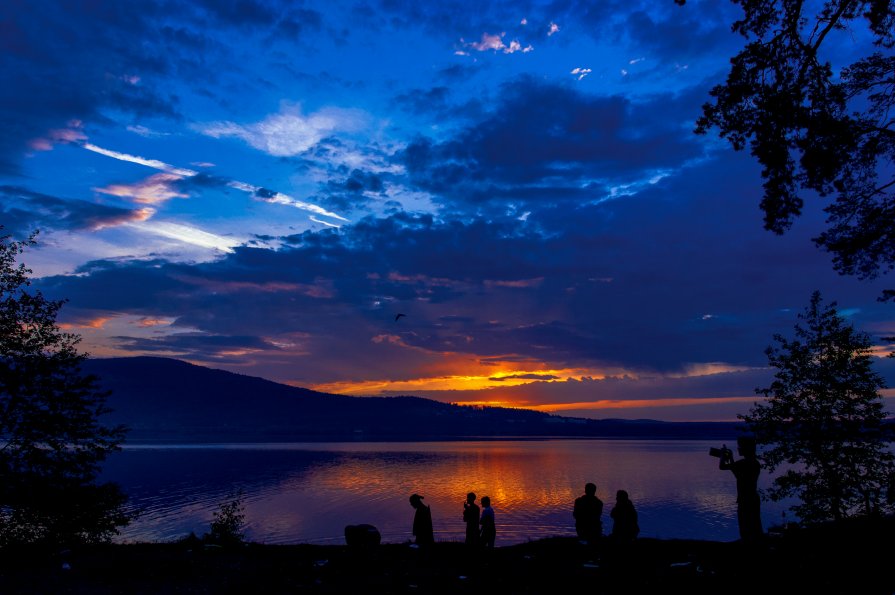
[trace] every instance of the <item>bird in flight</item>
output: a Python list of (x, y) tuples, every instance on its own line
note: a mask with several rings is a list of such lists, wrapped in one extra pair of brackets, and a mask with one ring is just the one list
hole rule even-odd
[(402, 313), (397, 313), (395, 317), (395, 321), (397, 321), (402, 317), (406, 317), (406, 315)]

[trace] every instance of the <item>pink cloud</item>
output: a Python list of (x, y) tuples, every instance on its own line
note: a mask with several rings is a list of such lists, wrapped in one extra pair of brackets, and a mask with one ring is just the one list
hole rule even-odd
[(134, 184), (114, 184), (101, 188), (95, 188), (95, 190), (102, 193), (120, 197), (130, 198), (139, 203), (150, 204), (157, 204), (175, 198), (185, 198), (189, 195), (174, 190), (171, 183), (183, 178), (181, 176), (169, 173), (158, 173)]
[(53, 129), (48, 131), (45, 136), (33, 139), (28, 144), (29, 148), (38, 151), (47, 151), (52, 150), (53, 146), (60, 143), (74, 143), (84, 141), (88, 138), (81, 130), (83, 123), (79, 120), (70, 120), (67, 124), (67, 128)]

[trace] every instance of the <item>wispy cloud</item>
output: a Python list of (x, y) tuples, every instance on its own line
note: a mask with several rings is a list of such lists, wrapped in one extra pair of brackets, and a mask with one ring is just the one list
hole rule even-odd
[(126, 127), (127, 130), (145, 138), (160, 138), (170, 136), (172, 133), (165, 132), (161, 132), (153, 130), (141, 125), (130, 125)]
[(560, 28), (556, 23), (552, 22), (550, 22), (548, 30), (548, 34), (547, 32), (548, 37), (553, 35), (558, 32)]
[(298, 108), (290, 108), (284, 112), (272, 115), (259, 122), (253, 124), (243, 125), (228, 121), (214, 122), (197, 127), (199, 131), (214, 138), (231, 137), (240, 138), (253, 147), (274, 156), (285, 157), (298, 155), (310, 149), (326, 136), (336, 131), (353, 131), (359, 127), (361, 117), (359, 111), (329, 108), (304, 116)]
[(178, 223), (162, 221), (147, 221), (140, 223), (133, 223), (129, 225), (136, 229), (199, 247), (217, 250), (226, 253), (233, 253), (233, 248), (243, 243), (241, 240), (221, 236), (190, 226)]
[[(236, 180), (231, 180), (224, 183), (229, 187), (247, 192), (254, 198), (259, 201), (290, 206), (342, 221), (348, 221), (347, 219), (339, 215), (314, 204), (298, 200), (288, 195)], [(105, 156), (150, 167), (181, 178), (188, 178), (197, 176), (199, 172), (174, 166), (161, 161), (127, 154), (105, 149), (89, 143), (84, 143), (80, 145), (86, 149)], [(123, 192), (125, 187), (121, 186), (119, 190)], [(115, 194), (111, 190), (108, 194)], [(131, 185), (128, 189), (133, 189)]]
[(335, 224), (329, 223), (329, 222), (318, 219), (313, 216), (309, 216), (309, 219), (314, 222), (329, 227), (336, 228), (340, 228), (340, 226)]
[(90, 151), (119, 160), (130, 162), (180, 176), (185, 177), (189, 177), (197, 175), (197, 171), (181, 168), (171, 165), (159, 160), (151, 159), (110, 150), (99, 147), (89, 142), (85, 142), (79, 145)]
[(581, 80), (591, 73), (592, 73), (592, 69), (586, 68), (577, 67), (570, 72), (573, 76), (576, 76), (577, 80)]

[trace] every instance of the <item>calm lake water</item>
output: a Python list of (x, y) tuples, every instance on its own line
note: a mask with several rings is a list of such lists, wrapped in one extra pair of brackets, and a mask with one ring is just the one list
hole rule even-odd
[[(468, 491), (490, 496), (496, 515), (499, 546), (545, 537), (575, 535), (571, 504), (589, 480), (598, 486), (597, 494), (604, 502), (604, 533), (612, 528), (609, 516), (618, 488), (627, 490), (637, 509), (643, 537), (737, 540), (735, 481), (731, 473), (717, 470), (718, 461), (707, 454), (714, 441), (616, 440), (541, 440), (511, 441), (390, 443), (319, 443), (140, 446), (131, 445), (108, 459), (103, 477), (120, 483), (130, 498), (130, 508), (141, 516), (122, 531), (119, 542), (175, 540), (193, 532), (201, 536), (208, 528), (215, 510), (240, 490), (244, 495), (248, 540), (273, 544), (301, 543), (344, 544), (344, 526), (369, 522), (380, 530), (384, 542), (398, 543), (410, 540), (413, 511), (408, 502), (409, 494), (420, 493), (431, 507), (437, 540), (463, 540), (462, 504)], [(780, 521), (782, 506), (762, 503), (765, 528)], [(768, 485), (768, 477), (762, 476), (760, 487)]]

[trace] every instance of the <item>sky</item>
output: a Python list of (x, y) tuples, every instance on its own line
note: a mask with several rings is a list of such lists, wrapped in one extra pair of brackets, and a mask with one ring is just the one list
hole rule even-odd
[[(865, 281), (835, 273), (830, 256), (811, 242), (824, 228), (823, 199), (806, 195), (806, 211), (782, 237), (762, 229), (760, 168), (746, 152), (735, 152), (714, 132), (700, 137), (692, 131), (713, 86), (722, 82), (743, 39), (729, 31), (740, 8), (726, 2), (582, 1), (492, 2), (186, 0), (8, 0), (0, 8), (0, 225), (17, 239), (39, 229), (38, 244), (24, 255), (38, 289), (54, 299), (68, 299), (58, 319), (93, 357), (163, 356), (318, 390), (353, 395), (416, 395), (449, 402), (523, 407), (578, 417), (678, 420), (730, 420), (747, 411), (773, 376), (764, 351), (778, 333), (788, 337), (815, 290), (875, 341), (875, 370), (895, 387), (895, 363), (883, 336), (895, 334), (895, 306), (876, 300), (893, 278)], [(867, 50), (860, 32), (847, 31), (829, 41), (831, 57), (844, 61)]]

